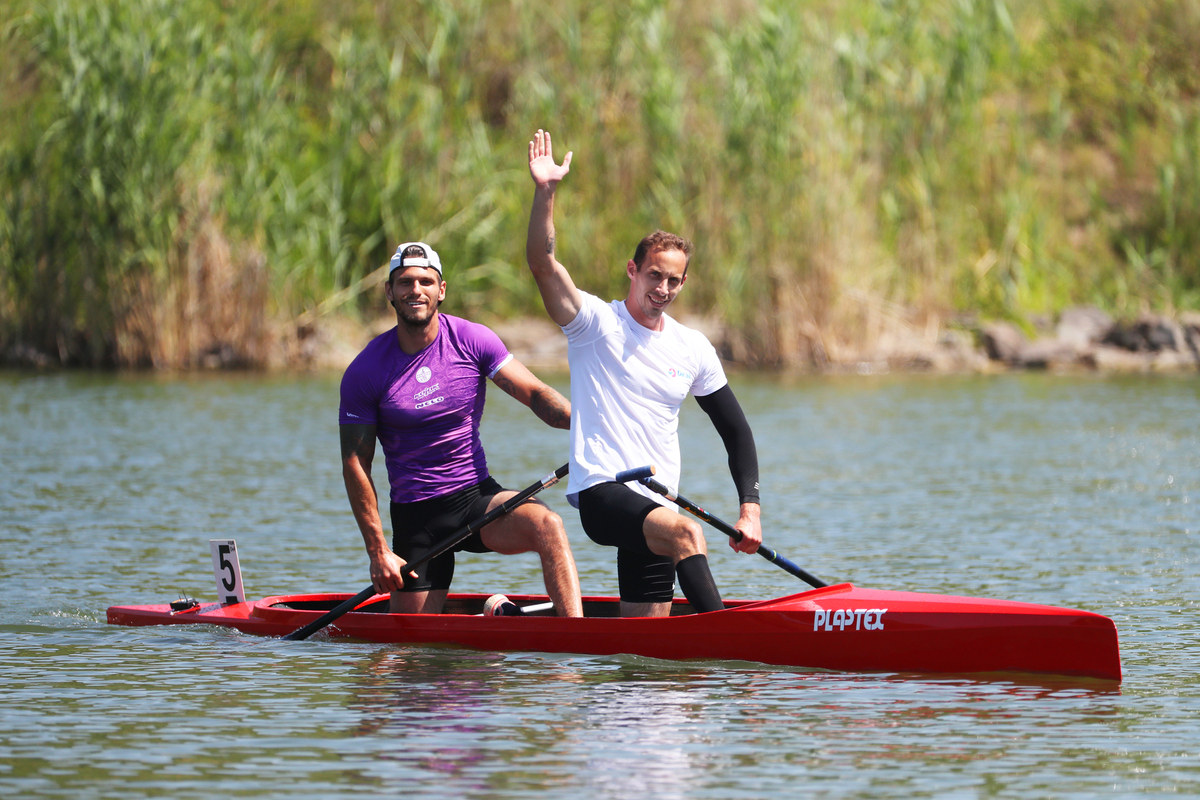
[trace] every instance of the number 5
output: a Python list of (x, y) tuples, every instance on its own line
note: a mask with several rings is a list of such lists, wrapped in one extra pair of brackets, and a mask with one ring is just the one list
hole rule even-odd
[(245, 602), (245, 598), (235, 540), (210, 540), (210, 550), (213, 558), (214, 574), (217, 584), (219, 598), (221, 603), (225, 604)]

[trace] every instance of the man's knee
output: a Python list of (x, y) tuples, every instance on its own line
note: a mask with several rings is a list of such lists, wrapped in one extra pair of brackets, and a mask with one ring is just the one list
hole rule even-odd
[(536, 543), (539, 547), (539, 551), (543, 548), (552, 550), (560, 549), (567, 544), (567, 539), (564, 525), (560, 515), (540, 503), (531, 514), (530, 525)]
[[(536, 502), (530, 502), (520, 506), (511, 513), (507, 539), (507, 545), (520, 552), (536, 552), (540, 554), (559, 552), (569, 547), (564, 525), (560, 516), (543, 504)], [(485, 529), (485, 544), (490, 532)]]
[(653, 552), (662, 555), (667, 555), (677, 559), (697, 553), (707, 553), (702, 527), (696, 521), (664, 508), (653, 512), (647, 518), (644, 530), (648, 544)]
[(685, 536), (688, 541), (694, 544), (698, 544), (704, 542), (704, 534), (702, 526), (694, 520), (684, 518)]

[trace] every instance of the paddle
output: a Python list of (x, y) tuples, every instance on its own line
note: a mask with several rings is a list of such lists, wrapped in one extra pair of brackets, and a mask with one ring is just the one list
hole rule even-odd
[[(636, 480), (697, 516), (736, 541), (741, 541), (743, 534), (731, 525), (710, 514), (702, 508), (681, 496), (672, 494), (668, 488), (651, 477), (657, 469), (652, 465), (622, 471), (615, 476), (615, 480), (620, 483)], [(769, 547), (761, 545), (756, 552), (761, 556), (814, 587), (820, 588), (828, 585)]]
[[(552, 486), (568, 473), (569, 464), (564, 464), (553, 473), (534, 483), (482, 517), (469, 523), (428, 554), (406, 565), (406, 571), (416, 568), (448, 551), (476, 532), (505, 514), (545, 488)], [(322, 629), (376, 594), (373, 584), (353, 597), (345, 601), (319, 618), (282, 638), (286, 640), (303, 640)]]

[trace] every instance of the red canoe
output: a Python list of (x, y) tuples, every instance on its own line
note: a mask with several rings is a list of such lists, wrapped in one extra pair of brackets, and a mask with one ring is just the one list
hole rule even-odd
[[(1082, 676), (1121, 681), (1121, 668), (1116, 627), (1110, 618), (1084, 611), (1010, 601), (861, 588), (845, 583), (766, 601), (727, 601), (725, 611), (695, 616), (685, 601), (676, 600), (670, 618), (619, 618), (616, 598), (585, 597), (583, 619), (567, 619), (540, 613), (527, 616), (479, 616), (487, 594), (452, 594), (443, 615), (403, 615), (386, 613), (386, 598), (376, 596), (327, 627), (328, 635), (385, 643), (455, 645), (484, 650), (638, 655), (671, 660), (719, 659), (854, 672), (926, 673), (1022, 672)], [(225, 605), (214, 602), (175, 612), (169, 604), (109, 607), (107, 622), (120, 625), (213, 624), (261, 635), (282, 636), (295, 631), (351, 596), (347, 594), (311, 594), (273, 597)], [(543, 595), (509, 595), (519, 605), (546, 601)]]

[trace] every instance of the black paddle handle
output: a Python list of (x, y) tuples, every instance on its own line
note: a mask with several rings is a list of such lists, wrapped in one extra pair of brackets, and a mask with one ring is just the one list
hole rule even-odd
[[(696, 516), (712, 525), (721, 532), (739, 542), (743, 539), (743, 534), (735, 528), (683, 497), (672, 493), (669, 488), (651, 477), (656, 471), (653, 465), (622, 471), (615, 476), (615, 481), (624, 483), (633, 480), (638, 480), (649, 488), (684, 508)], [(786, 571), (817, 589), (829, 585), (815, 577), (773, 549), (760, 544), (757, 553)]]
[(285, 640), (304, 640), (375, 595), (376, 591), (372, 585), (337, 606), (316, 620), (293, 632), (282, 637)]
[[(564, 464), (554, 472), (528, 487), (482, 517), (469, 523), (432, 551), (410, 563), (406, 564), (405, 571), (410, 571), (445, 553), (487, 525), (504, 515), (542, 490), (555, 484), (569, 472), (569, 464)], [(287, 640), (303, 640), (320, 630), (375, 595), (375, 590), (373, 584), (312, 622), (281, 638)]]

